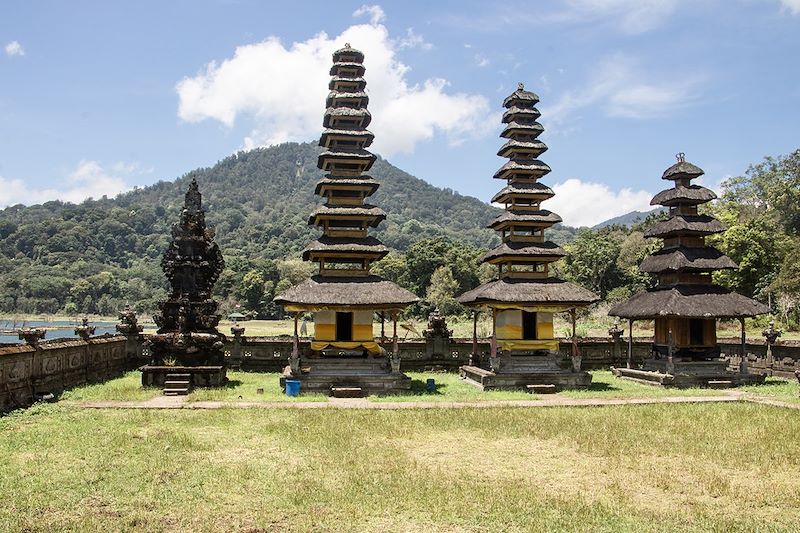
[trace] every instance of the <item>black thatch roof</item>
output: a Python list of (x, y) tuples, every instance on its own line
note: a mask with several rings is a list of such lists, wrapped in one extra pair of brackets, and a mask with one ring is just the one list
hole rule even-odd
[(365, 68), (363, 64), (359, 62), (341, 61), (335, 61), (331, 67), (329, 73), (331, 75), (337, 75), (339, 70), (341, 67), (354, 68), (357, 70), (358, 76), (362, 76), (365, 72)]
[(687, 179), (694, 179), (704, 174), (704, 171), (695, 165), (686, 161), (680, 160), (675, 164), (666, 169), (662, 175), (662, 179), (670, 180)]
[(506, 174), (510, 172), (521, 171), (529, 172), (536, 177), (540, 177), (545, 175), (551, 171), (551, 168), (545, 163), (539, 160), (533, 159), (518, 159), (516, 160), (510, 160), (505, 164), (494, 174), (494, 178), (501, 179), (506, 179)]
[(544, 199), (549, 198), (555, 195), (554, 191), (550, 187), (538, 182), (532, 182), (534, 183), (520, 184), (510, 184), (505, 187), (494, 196), (491, 201), (494, 202), (499, 202), (501, 199), (511, 195), (534, 195), (537, 197)]
[(707, 215), (675, 215), (667, 220), (658, 222), (649, 228), (645, 233), (645, 237), (652, 237), (661, 238), (679, 234), (684, 235), (708, 235), (716, 233), (724, 232), (726, 228), (719, 220)]
[(512, 139), (508, 141), (498, 150), (497, 155), (501, 157), (511, 157), (511, 154), (517, 149), (525, 149), (533, 152), (535, 158), (537, 157), (546, 151), (549, 148), (541, 141), (537, 140), (532, 142), (520, 141)]
[(326, 102), (326, 107), (333, 107), (333, 101), (337, 99), (358, 98), (362, 99), (365, 105), (369, 102), (369, 97), (367, 93), (363, 91), (350, 92), (334, 91), (330, 91), (327, 97)]
[(307, 245), (303, 251), (302, 256), (304, 260), (308, 260), (313, 252), (323, 252), (350, 253), (356, 256), (377, 256), (378, 259), (384, 257), (390, 250), (376, 238), (371, 236), (359, 238), (349, 237), (340, 237), (322, 236)]
[(489, 251), (483, 256), (482, 261), (488, 261), (496, 258), (505, 257), (525, 258), (548, 257), (562, 257), (566, 256), (566, 252), (558, 245), (550, 241), (543, 242), (505, 242), (493, 249)]
[(310, 278), (287, 290), (275, 298), (275, 302), (282, 305), (293, 304), (299, 305), (336, 307), (341, 306), (355, 307), (360, 306), (370, 307), (384, 305), (388, 308), (402, 308), (418, 301), (417, 297), (409, 291), (400, 287), (394, 283), (375, 275), (356, 277), (342, 277), (315, 275)]
[(367, 108), (335, 107), (330, 107), (325, 110), (323, 121), (323, 126), (327, 128), (331, 127), (331, 119), (334, 117), (352, 117), (361, 118), (361, 127), (366, 128), (371, 121), (371, 114)]
[(359, 62), (363, 62), (364, 58), (364, 54), (360, 50), (353, 48), (347, 43), (344, 47), (337, 50), (333, 52), (332, 57), (334, 62), (338, 62), (343, 55), (351, 55), (355, 56), (355, 60)]
[(342, 185), (351, 186), (355, 188), (370, 188), (366, 195), (368, 196), (372, 194), (379, 188), (380, 184), (370, 176), (364, 175), (356, 177), (352, 176), (344, 177), (327, 177), (331, 175), (325, 175), (327, 176), (317, 182), (315, 188), (315, 194), (320, 194), (323, 186), (338, 185)]
[(737, 269), (736, 263), (720, 251), (710, 246), (700, 247), (690, 247), (681, 246), (660, 250), (645, 258), (639, 268), (642, 272), (655, 273), (674, 271), (708, 271), (720, 269)]
[(466, 305), (476, 305), (496, 303), (542, 304), (540, 303), (587, 305), (601, 299), (596, 295), (588, 290), (574, 284), (555, 278), (547, 278), (535, 280), (529, 280), (510, 278), (502, 278), (482, 285), (459, 296), (456, 301)]
[(541, 116), (541, 114), (537, 109), (533, 107), (527, 108), (512, 106), (506, 111), (504, 113), (502, 117), (502, 123), (508, 123), (513, 122), (515, 116), (523, 116), (535, 120)]
[(518, 103), (522, 103), (525, 105), (534, 105), (539, 102), (539, 96), (532, 92), (524, 90), (524, 86), (520, 83), (516, 91), (504, 99), (503, 104), (504, 107), (508, 108)]
[(505, 211), (499, 214), (496, 218), (492, 220), (488, 226), (490, 228), (494, 228), (508, 222), (535, 223), (549, 227), (554, 224), (558, 223), (562, 221), (561, 217), (555, 213), (547, 210), (540, 210), (533, 212), (516, 213), (512, 211)]
[(651, 289), (637, 294), (627, 301), (613, 307), (608, 313), (612, 316), (631, 319), (653, 319), (658, 317), (671, 316), (690, 318), (732, 318), (753, 316), (770, 312), (768, 306), (719, 286), (710, 284), (684, 284)]
[(500, 135), (502, 138), (510, 138), (511, 132), (515, 130), (522, 130), (524, 133), (535, 136), (541, 134), (544, 130), (543, 126), (537, 122), (529, 124), (523, 124), (515, 122), (511, 122), (504, 128)]
[(661, 205), (668, 206), (680, 204), (700, 204), (708, 202), (717, 198), (716, 194), (709, 189), (698, 185), (691, 185), (687, 187), (679, 186), (664, 190), (655, 195), (649, 205)]
[(368, 146), (374, 141), (374, 134), (368, 130), (364, 129), (355, 130), (349, 129), (325, 128), (322, 133), (320, 138), (319, 145), (325, 147), (326, 145), (325, 139), (329, 136), (334, 135), (340, 136), (342, 135), (361, 139), (365, 139), (364, 147)]
[(356, 78), (337, 76), (332, 76), (328, 86), (329, 90), (333, 90), (337, 82), (352, 82), (356, 83), (357, 90), (359, 91), (363, 90), (366, 86), (366, 82), (364, 78)]
[(317, 207), (310, 215), (308, 221), (309, 225), (313, 225), (317, 216), (323, 215), (339, 217), (345, 219), (349, 219), (365, 217), (375, 217), (371, 224), (374, 228), (379, 222), (385, 219), (386, 215), (384, 211), (375, 205), (365, 204), (361, 206), (332, 206), (325, 204)]

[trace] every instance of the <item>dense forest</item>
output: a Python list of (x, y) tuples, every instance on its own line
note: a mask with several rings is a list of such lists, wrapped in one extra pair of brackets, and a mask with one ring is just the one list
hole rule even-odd
[[(315, 265), (299, 261), (299, 251), (319, 232), (305, 222), (319, 199), (313, 195), (313, 185), (321, 175), (315, 164), (318, 148), (310, 144), (287, 144), (235, 154), (211, 168), (195, 170), (173, 182), (162, 182), (109, 199), (89, 200), (79, 205), (52, 202), (39, 206), (11, 206), (0, 213), (0, 311), (30, 313), (89, 313), (112, 314), (129, 302), (141, 312), (152, 312), (164, 294), (164, 279), (158, 265), (169, 238), (170, 225), (177, 221), (184, 191), (193, 176), (201, 185), (209, 224), (214, 225), (227, 265), (215, 290), (226, 311), (236, 305), (258, 317), (276, 317), (281, 312), (270, 302), (275, 294), (310, 275)], [(478, 262), (485, 250), (497, 243), (497, 237), (484, 226), (499, 211), (482, 201), (432, 186), (379, 159), (371, 173), (383, 183), (373, 200), (390, 214), (375, 234), (394, 250), (375, 266), (375, 272), (400, 283), (424, 299), (409, 312), (420, 316), (436, 305), (449, 314), (465, 313), (453, 297), (493, 277), (494, 269)], [(785, 326), (797, 326), (800, 292), (800, 150), (785, 156), (769, 158), (723, 183), (720, 199), (706, 207), (729, 227), (711, 241), (740, 265), (739, 270), (714, 274), (717, 282), (770, 304)], [(556, 226), (547, 236), (565, 246), (570, 255), (555, 265), (555, 274), (590, 288), (609, 301), (618, 301), (651, 284), (653, 279), (637, 271), (639, 262), (661, 244), (644, 238), (645, 229), (666, 214), (656, 211), (628, 226), (640, 214), (587, 230)]]
[[(164, 294), (165, 281), (158, 264), (169, 240), (171, 225), (178, 220), (185, 191), (192, 177), (199, 181), (209, 224), (213, 226), (228, 267), (217, 289), (219, 297), (228, 304), (236, 302), (265, 314), (264, 300), (268, 300), (282, 279), (285, 285), (303, 278), (311, 267), (296, 260), (307, 243), (318, 234), (317, 228), (307, 226), (308, 216), (321, 199), (313, 194), (315, 182), (323, 175), (315, 166), (320, 149), (311, 143), (288, 143), (277, 146), (234, 154), (209, 168), (195, 170), (174, 181), (164, 181), (114, 197), (90, 200), (77, 205), (55, 201), (41, 205), (8, 207), (0, 212), (0, 311), (28, 313), (88, 313), (111, 314), (128, 302), (145, 312), (153, 311)], [(420, 239), (442, 238), (476, 248), (495, 246), (498, 237), (484, 227), (499, 210), (479, 200), (431, 185), (404, 172), (379, 158), (370, 172), (383, 184), (371, 200), (389, 214), (374, 234), (390, 247), (403, 252)], [(552, 236), (562, 241), (569, 240), (576, 230), (560, 227)], [(262, 291), (252, 288), (262, 283), (274, 285)]]

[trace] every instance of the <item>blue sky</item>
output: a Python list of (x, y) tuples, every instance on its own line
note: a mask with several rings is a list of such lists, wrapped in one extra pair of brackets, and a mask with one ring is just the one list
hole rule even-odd
[(652, 194), (664, 187), (659, 177), (680, 150), (706, 171), (705, 184), (715, 187), (727, 176), (739, 174), (765, 156), (789, 153), (800, 145), (800, 0), (568, 0), (541, 2), (314, 2), (200, 1), (152, 2), (0, 1), (0, 206), (58, 198), (76, 201), (176, 177), (196, 167), (207, 166), (237, 150), (288, 140), (315, 140), (320, 133), (331, 51), (346, 41), (365, 52), (376, 151), (401, 168), (436, 185), (488, 200), (501, 185), (490, 177), (503, 162), (498, 156), (501, 101), (521, 81), (540, 95), (548, 151), (541, 158), (554, 169), (543, 181), (556, 188), (557, 196), (544, 205), (573, 225), (592, 224), (631, 210), (645, 208)]

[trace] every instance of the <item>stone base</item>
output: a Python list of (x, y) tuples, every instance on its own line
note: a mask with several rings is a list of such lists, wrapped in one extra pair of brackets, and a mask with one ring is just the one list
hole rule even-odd
[(145, 387), (155, 387), (164, 388), (168, 374), (189, 374), (191, 377), (191, 383), (192, 387), (223, 387), (227, 382), (226, 371), (226, 367), (222, 366), (160, 366), (146, 365), (139, 368), (142, 373), (142, 385)]
[(468, 365), (460, 367), (459, 373), (467, 382), (483, 390), (536, 390), (536, 386), (553, 386), (547, 388), (553, 392), (568, 389), (586, 389), (591, 386), (592, 377), (590, 373), (582, 371), (576, 372), (569, 368), (564, 368), (565, 361), (562, 356), (555, 354), (533, 356), (527, 355), (515, 355), (499, 357), (494, 370)]
[(292, 374), (290, 367), (286, 367), (280, 380), (280, 386), (285, 391), (285, 379), (295, 379), (300, 381), (300, 394), (307, 392), (331, 394), (334, 387), (345, 389), (361, 389), (362, 394), (388, 394), (408, 392), (411, 388), (411, 378), (402, 373), (391, 373), (390, 364), (387, 357), (369, 358), (359, 357), (315, 357), (301, 359), (300, 374)]
[(651, 385), (678, 388), (706, 387), (711, 388), (729, 388), (744, 385), (764, 383), (766, 375), (751, 373), (743, 373), (728, 369), (728, 362), (724, 360), (679, 361), (674, 363), (674, 368), (671, 372), (667, 372), (667, 361), (663, 359), (649, 359), (644, 362), (642, 369), (616, 368), (612, 367), (612, 371), (615, 376), (625, 379)]

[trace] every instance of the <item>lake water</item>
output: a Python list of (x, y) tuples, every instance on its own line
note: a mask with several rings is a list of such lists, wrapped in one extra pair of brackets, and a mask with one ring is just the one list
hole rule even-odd
[[(43, 327), (48, 329), (44, 340), (63, 339), (71, 339), (78, 338), (73, 329), (79, 324), (75, 321), (47, 321), (35, 320), (17, 321), (0, 319), (0, 331), (4, 332), (22, 327), (31, 328)], [(89, 324), (96, 327), (95, 336), (106, 334), (104, 333), (116, 334), (116, 322), (108, 322), (96, 321)], [(16, 334), (11, 335), (0, 333), (0, 343), (23, 343)]]

